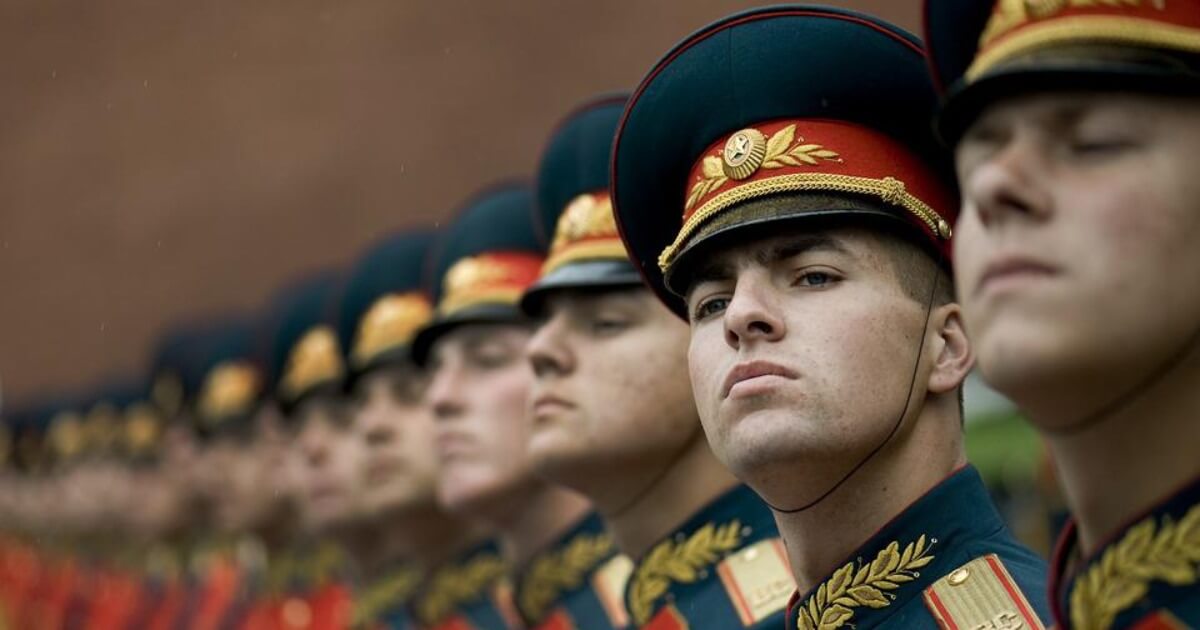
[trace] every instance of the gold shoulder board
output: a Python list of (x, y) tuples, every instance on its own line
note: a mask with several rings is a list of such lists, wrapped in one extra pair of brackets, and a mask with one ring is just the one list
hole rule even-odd
[(924, 602), (942, 629), (965, 628), (984, 630), (1000, 630), (1021, 629), (1044, 630), (1044, 626), (1020, 589), (996, 554), (989, 554), (975, 559), (940, 578), (924, 591)]

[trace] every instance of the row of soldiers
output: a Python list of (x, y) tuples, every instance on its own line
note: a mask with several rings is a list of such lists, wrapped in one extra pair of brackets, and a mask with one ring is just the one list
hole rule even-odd
[[(479, 192), (441, 230), (402, 230), (346, 270), (315, 274), (282, 293), (265, 315), (184, 329), (164, 342), (146, 387), (37, 409), (8, 419), (20, 477), (5, 476), (0, 509), (12, 534), (4, 545), (2, 606), (13, 627), (86, 627), (755, 628), (1183, 628), (1200, 626), (1200, 499), (1197, 406), (1200, 191), (1192, 171), (1200, 152), (1200, 5), (1193, 0), (928, 0), (925, 42), (875, 17), (841, 9), (784, 5), (729, 16), (687, 37), (663, 56), (631, 94), (592, 100), (564, 118), (546, 144), (533, 185), (506, 183)], [(1072, 515), (1049, 566), (1010, 534), (963, 449), (962, 385), (976, 363), (986, 380), (1021, 406), (1049, 444)]]

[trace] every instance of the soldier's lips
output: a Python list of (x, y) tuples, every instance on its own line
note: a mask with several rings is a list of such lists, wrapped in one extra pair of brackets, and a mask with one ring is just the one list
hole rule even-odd
[(369, 484), (376, 484), (384, 482), (400, 472), (404, 466), (403, 461), (399, 458), (387, 458), (378, 460), (369, 465), (366, 472), (366, 478)]
[(995, 257), (984, 269), (975, 286), (973, 295), (977, 296), (1010, 290), (1057, 275), (1060, 271), (1051, 264), (1023, 254), (1010, 253)]
[(532, 406), (532, 412), (535, 420), (541, 420), (550, 419), (554, 416), (574, 408), (576, 406), (569, 401), (550, 394), (543, 394), (534, 399)]
[(316, 484), (311, 488), (308, 494), (309, 500), (315, 503), (326, 503), (337, 499), (342, 493), (342, 488), (340, 484), (328, 483)]
[(795, 371), (780, 364), (763, 360), (755, 360), (737, 364), (728, 373), (722, 385), (722, 398), (727, 398), (758, 394), (777, 385), (780, 380), (795, 380), (799, 376)]
[(436, 434), (435, 441), (435, 448), (440, 459), (445, 460), (453, 459), (465, 456), (474, 452), (475, 441), (468, 434), (457, 431), (443, 431)]

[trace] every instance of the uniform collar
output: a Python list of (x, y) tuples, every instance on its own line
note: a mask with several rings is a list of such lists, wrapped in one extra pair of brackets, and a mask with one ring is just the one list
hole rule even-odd
[(714, 568), (729, 554), (766, 539), (779, 537), (771, 511), (754, 492), (745, 486), (737, 486), (719, 497), (654, 545), (637, 561), (626, 592), (626, 605), (635, 626), (642, 626), (671, 599), (676, 588), (707, 579), (718, 579)]
[(840, 564), (821, 584), (804, 595), (793, 597), (787, 617), (788, 628), (823, 628), (834, 619), (861, 627), (874, 627), (910, 602), (921, 600), (924, 590), (941, 577), (970, 559), (962, 547), (970, 541), (997, 535), (1005, 526), (975, 468), (968, 465), (960, 468), (896, 516)]
[(378, 619), (393, 611), (402, 610), (414, 596), (424, 576), (424, 572), (414, 563), (407, 561), (401, 561), (394, 563), (372, 580), (369, 580), (355, 596), (354, 627), (367, 627), (368, 622)]
[(1060, 538), (1053, 557), (1050, 584), (1055, 620), (1063, 628), (1125, 627), (1164, 608), (1185, 593), (1197, 591), (1200, 553), (1200, 477), (1196, 477), (1179, 490), (1131, 520), (1111, 536), (1089, 556), (1080, 558), (1076, 522), (1069, 521)]
[(527, 627), (536, 627), (567, 594), (588, 587), (591, 581), (586, 578), (617, 553), (615, 545), (611, 537), (605, 530), (603, 522), (597, 514), (591, 512), (545, 549), (537, 553), (515, 576), (515, 603)]
[(494, 541), (486, 541), (465, 551), (450, 561), (430, 572), (426, 580), (412, 600), (413, 616), (422, 627), (431, 627), (460, 612), (462, 608), (486, 599), (490, 590), (507, 573), (507, 565), (500, 555), (498, 547)]

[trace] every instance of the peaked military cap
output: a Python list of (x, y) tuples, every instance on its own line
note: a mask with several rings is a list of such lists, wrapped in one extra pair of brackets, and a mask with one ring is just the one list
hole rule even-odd
[(349, 367), (349, 381), (379, 366), (410, 360), (410, 346), (418, 330), (429, 322), (433, 314), (432, 302), (423, 283), (423, 266), (435, 236), (433, 230), (419, 229), (398, 233), (386, 238), (360, 259), (351, 272), (341, 302), (338, 317), (339, 340)]
[(542, 156), (538, 171), (536, 208), (543, 232), (552, 235), (549, 253), (537, 280), (526, 292), (521, 301), (522, 310), (531, 314), (540, 308), (540, 302), (547, 292), (560, 289), (603, 288), (641, 285), (641, 278), (633, 266), (617, 231), (608, 189), (610, 174), (612, 140), (627, 98), (622, 95), (597, 99), (584, 105), (565, 118), (556, 128)]
[(533, 194), (526, 184), (511, 183), (487, 189), (473, 197), (456, 216), (435, 244), (426, 268), (426, 285), (436, 304), (433, 320), (417, 334), (412, 346), (413, 359), (423, 364), (434, 342), (448, 331), (462, 324), (492, 322), (517, 322), (525, 320), (517, 305), (521, 295), (536, 279), (542, 266), (545, 247), (535, 221)]
[(50, 439), (50, 428), (52, 421), (68, 411), (75, 413), (77, 417), (81, 401), (78, 396), (58, 393), (41, 396), (33, 401), (18, 408), (5, 411), (5, 423), (8, 428), (11, 462), (14, 468), (28, 474), (45, 471), (55, 459), (55, 449)]
[(176, 324), (161, 334), (152, 353), (149, 368), (149, 377), (151, 381), (150, 399), (157, 406), (164, 417), (171, 421), (179, 419), (184, 406), (186, 384), (199, 382), (199, 378), (196, 354), (202, 346), (202, 333), (208, 324), (192, 323)]
[(337, 271), (323, 271), (307, 277), (284, 289), (274, 301), (269, 323), (270, 355), (269, 369), (271, 389), (285, 414), (291, 413), (304, 400), (314, 395), (334, 393), (340, 391), (346, 371), (342, 353), (334, 325), (337, 301), (340, 294), (342, 278)]
[(141, 379), (128, 379), (109, 384), (98, 392), (96, 400), (84, 418), (84, 426), (89, 448), (125, 458), (132, 463), (152, 462), (159, 454), (167, 420), (151, 399), (151, 385)]
[(145, 382), (133, 378), (109, 382), (94, 389), (84, 404), (66, 408), (51, 419), (48, 437), (58, 460), (66, 462), (79, 457), (133, 456), (146, 459), (154, 454), (162, 433), (163, 422), (161, 414), (151, 402), (149, 388)]
[(954, 144), (983, 107), (998, 98), (1039, 91), (1087, 90), (1132, 91), (1171, 94), (1200, 94), (1200, 0), (1127, 0), (1098, 2), (1094, 0), (927, 0), (925, 7), (926, 36), (935, 83), (946, 93), (945, 106), (939, 117), (939, 129), (947, 142)]
[(254, 414), (265, 392), (265, 378), (262, 358), (263, 350), (261, 323), (252, 318), (243, 316), (228, 316), (212, 322), (198, 337), (194, 358), (195, 366), (188, 371), (195, 376), (185, 381), (185, 394), (190, 406), (197, 433), (205, 438), (229, 433), (244, 434), (253, 422)]
[[(699, 248), (750, 228), (775, 229), (782, 221), (866, 219), (901, 231), (948, 265), (950, 228), (958, 212), (948, 156), (938, 145), (931, 124), (936, 102), (921, 43), (903, 30), (868, 15), (834, 8), (787, 5), (745, 12), (723, 19), (686, 38), (653, 67), (633, 94), (617, 133), (613, 158), (612, 193), (620, 232), (646, 281), (673, 310), (683, 315), (684, 272)], [(816, 193), (836, 200), (816, 205), (791, 202), (797, 193)], [(790, 195), (788, 203), (766, 206), (754, 202)]]

